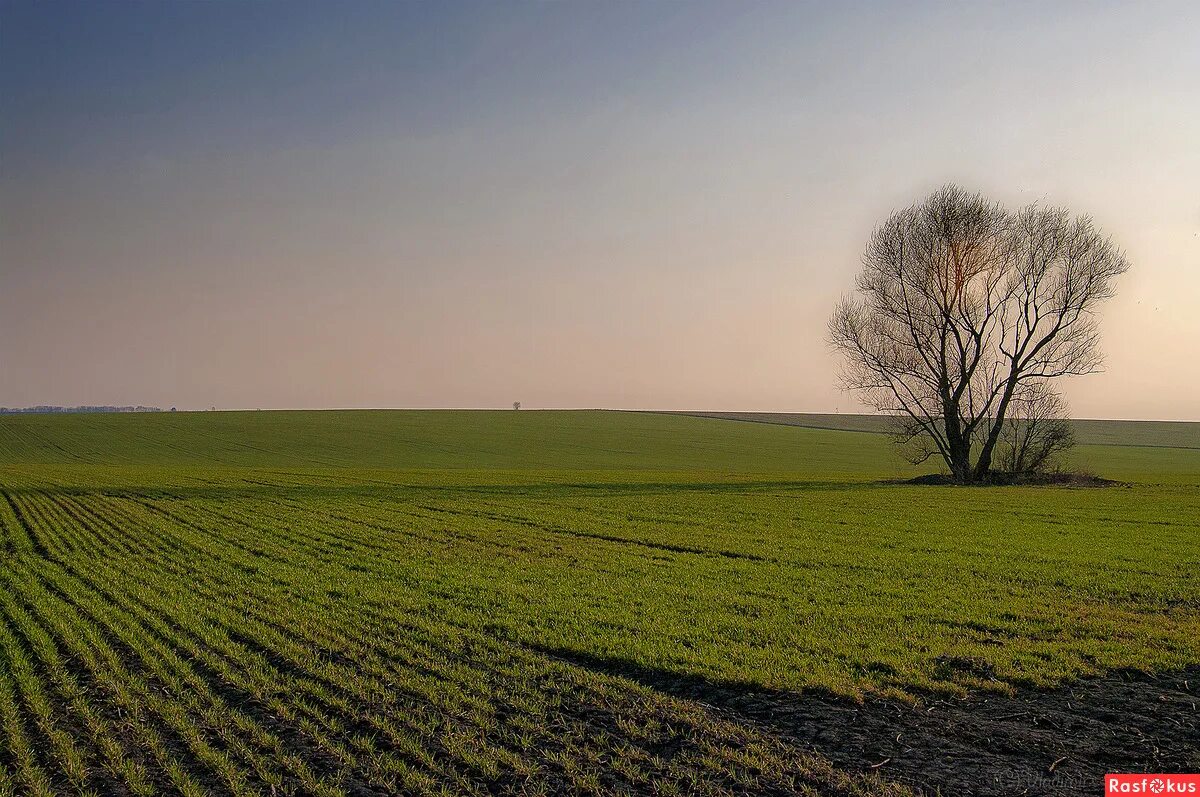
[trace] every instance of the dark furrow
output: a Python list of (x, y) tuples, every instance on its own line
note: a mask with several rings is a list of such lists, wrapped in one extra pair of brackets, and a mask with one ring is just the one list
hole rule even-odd
[(6, 491), (0, 491), (17, 521), (29, 540), (33, 550), (37, 555), (48, 559), (53, 558), (41, 538), (10, 493)]
[[(196, 759), (187, 741), (159, 710), (151, 707), (156, 693), (162, 693), (162, 686), (140, 685), (142, 679), (134, 676), (112, 649), (107, 638), (68, 605), (59, 602), (59, 615), (49, 614), (51, 601), (57, 601), (57, 596), (50, 588), (51, 582), (43, 580), (32, 572), (27, 575), (45, 586), (52, 599), (36, 604), (24, 601), (20, 605), (41, 621), (57, 643), (72, 651), (82, 659), (94, 683), (106, 691), (115, 704), (130, 713), (122, 722), (142, 744), (149, 746), (155, 757), (156, 768), (162, 773), (165, 780), (184, 793), (195, 793), (195, 783), (214, 783), (214, 773), (195, 769)], [(150, 713), (158, 714), (161, 721), (152, 724), (147, 720)], [(142, 695), (136, 698), (127, 693), (131, 686)]]
[[(70, 657), (62, 657), (50, 634), (33, 618), (0, 595), (0, 610), (7, 619), (6, 627), (27, 659), (41, 661), (41, 671), (50, 671), (48, 680), (53, 689), (51, 696), (57, 698), (56, 722), (79, 744), (86, 744), (83, 751), (91, 765), (89, 774), (81, 788), (93, 788), (104, 794), (119, 794), (126, 791), (126, 786), (132, 786), (121, 777), (119, 763), (113, 756), (106, 755), (101, 748), (105, 740), (111, 741), (111, 726), (96, 715), (93, 707), (86, 702), (80, 679), (81, 669)], [(34, 638), (40, 633), (42, 640)]]

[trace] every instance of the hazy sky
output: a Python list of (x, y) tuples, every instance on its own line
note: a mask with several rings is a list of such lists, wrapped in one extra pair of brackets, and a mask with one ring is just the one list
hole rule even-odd
[(1134, 265), (1104, 313), (1108, 373), (1069, 382), (1066, 394), (1080, 417), (1200, 418), (1200, 3), (946, 3), (569, 2), (460, 4), (437, 2), (0, 2), (0, 405), (144, 403), (167, 407), (484, 406), (617, 407), (821, 411), (856, 407), (835, 388), (835, 360), (825, 345), (825, 324), (835, 299), (849, 288), (872, 225), (948, 179), (1016, 204), (1040, 200), (1088, 212), (1126, 248)]

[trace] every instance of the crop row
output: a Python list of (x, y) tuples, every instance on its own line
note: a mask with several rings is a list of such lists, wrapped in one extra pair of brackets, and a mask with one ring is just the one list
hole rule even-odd
[(140, 496), (22, 492), (6, 494), (0, 512), (8, 553), (0, 570), (0, 727), (6, 753), (0, 757), (0, 793), (234, 793), (457, 793), (655, 790), (666, 793), (823, 789), (853, 793), (868, 787), (836, 774), (815, 757), (697, 707), (502, 641), (439, 617), (421, 590), (411, 589), (392, 567), (439, 539), (428, 531), (404, 532), (383, 523), (311, 522), (285, 500), (209, 506)]

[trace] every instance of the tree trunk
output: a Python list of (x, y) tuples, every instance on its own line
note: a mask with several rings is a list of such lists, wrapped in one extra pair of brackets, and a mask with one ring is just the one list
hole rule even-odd
[(992, 420), (988, 435), (981, 449), (979, 457), (974, 470), (974, 479), (979, 481), (986, 480), (990, 472), (994, 449), (1000, 436), (1005, 421), (1007, 410), (1016, 387), (1016, 376), (1015, 372), (1010, 376), (997, 408), (995, 416)]
[(971, 442), (969, 436), (964, 435), (956, 417), (955, 422), (947, 424), (947, 440), (949, 457), (947, 463), (956, 482), (967, 483), (972, 480), (972, 471), (970, 459), (971, 451)]
[(973, 474), (970, 459), (970, 442), (960, 438), (959, 443), (951, 448), (951, 460), (949, 464), (955, 481), (963, 484), (973, 482)]
[(964, 435), (957, 400), (949, 391), (948, 382), (943, 379), (942, 395), (943, 421), (945, 430), (948, 452), (947, 464), (955, 481), (961, 483), (970, 482), (972, 474), (970, 460), (971, 441), (968, 435)]

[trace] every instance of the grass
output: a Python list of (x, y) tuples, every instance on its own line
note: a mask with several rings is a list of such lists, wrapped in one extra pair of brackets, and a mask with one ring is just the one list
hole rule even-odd
[(651, 686), (659, 682), (900, 697), (1046, 685), (1119, 668), (1170, 669), (1200, 662), (1200, 449), (1155, 447), (1159, 430), (1118, 427), (1108, 437), (1147, 445), (1086, 444), (1076, 454), (1092, 472), (1132, 482), (1128, 489), (940, 488), (885, 483), (912, 474), (877, 434), (638, 413), (510, 412), (278, 412), (2, 417), (0, 436), (0, 793), (267, 793), (767, 793), (902, 794), (902, 787), (838, 771), (824, 758), (763, 729)]
[[(1070, 421), (1079, 443), (1086, 446), (1100, 445), (1181, 448), (1200, 449), (1200, 422), (1104, 420), (1081, 419)], [(790, 413), (728, 412), (672, 413), (673, 414), (823, 429), (885, 433), (892, 428), (892, 421), (889, 417), (877, 415)]]

